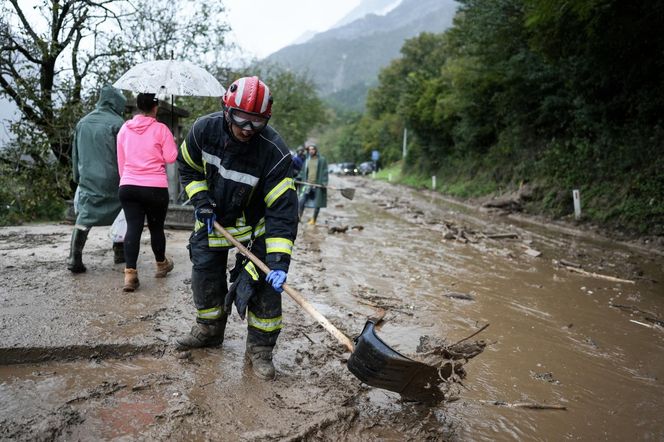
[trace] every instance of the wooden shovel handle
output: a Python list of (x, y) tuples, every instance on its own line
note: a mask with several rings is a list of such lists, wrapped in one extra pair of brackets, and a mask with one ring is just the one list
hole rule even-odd
[[(283, 290), (299, 305), (316, 320), (343, 345), (352, 353), (355, 349), (352, 341), (332, 324), (319, 312), (295, 289), (283, 283)], [(218, 231), (229, 241), (245, 256), (251, 260), (257, 267), (267, 275), (271, 271), (268, 266), (252, 253), (217, 222), (215, 220), (214, 225), (215, 229)]]
[(314, 183), (303, 181), (293, 181), (297, 184), (300, 184), (314, 187), (325, 188), (333, 190), (341, 190), (341, 189), (329, 185), (325, 185)]

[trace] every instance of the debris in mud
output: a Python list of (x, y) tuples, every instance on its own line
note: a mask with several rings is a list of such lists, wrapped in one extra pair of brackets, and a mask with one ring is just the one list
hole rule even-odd
[(658, 318), (658, 316), (654, 313), (642, 310), (635, 306), (631, 305), (626, 305), (610, 303), (609, 304), (610, 307), (621, 309), (621, 310), (630, 312), (633, 314), (640, 314), (643, 319), (654, 324), (661, 327), (664, 327), (664, 320)]
[(571, 272), (580, 274), (586, 276), (607, 280), (615, 282), (620, 282), (624, 283), (635, 284), (635, 281), (615, 277), (597, 273), (586, 271), (580, 268), (565, 265), (560, 261), (554, 261), (554, 265), (555, 263), (561, 264), (561, 267)]
[(349, 226), (347, 225), (339, 227), (340, 226), (332, 226), (328, 228), (328, 232), (329, 234), (340, 233), (345, 233), (349, 228)]
[(421, 336), (419, 345), (416, 349), (417, 356), (419, 361), (437, 368), (439, 376), (443, 382), (440, 387), (445, 397), (450, 397), (455, 391), (455, 387), (462, 384), (462, 380), (466, 378), (467, 374), (464, 366), (469, 360), (477, 356), (483, 352), (487, 344), (484, 340), (467, 342), (466, 341), (486, 329), (489, 324), (487, 324), (471, 335), (451, 345), (446, 344), (445, 340), (429, 336)]
[(502, 406), (512, 408), (522, 408), (538, 410), (567, 410), (566, 406), (559, 405), (555, 405), (543, 404), (531, 402), (525, 402), (509, 403), (505, 401), (496, 400), (494, 401), (479, 401), (482, 403), (493, 405)]
[(535, 379), (540, 380), (551, 383), (556, 385), (560, 385), (560, 381), (554, 378), (553, 374), (550, 372), (537, 373), (537, 372), (530, 371), (530, 373), (531, 377)]
[(581, 264), (574, 262), (568, 261), (564, 259), (560, 259), (559, 262), (561, 264), (564, 266), (568, 267), (581, 268)]
[(515, 233), (484, 233), (484, 237), (485, 236), (490, 239), (518, 239), (519, 235)]
[(459, 242), (466, 243), (478, 243), (481, 238), (477, 232), (465, 228), (459, 227), (448, 221), (443, 221), (443, 239), (448, 240), (455, 240)]
[(122, 384), (116, 381), (112, 382), (104, 381), (102, 384), (90, 390), (82, 395), (69, 400), (66, 403), (68, 404), (75, 403), (91, 399), (96, 398), (113, 395), (114, 393), (127, 387), (127, 384)]
[(473, 301), (475, 300), (473, 296), (469, 294), (453, 292), (449, 292), (451, 293), (446, 293), (442, 296), (447, 297), (451, 299), (463, 300), (468, 301)]
[(355, 225), (351, 227), (352, 230), (356, 230), (361, 231), (365, 228), (364, 227), (363, 225)]
[(525, 250), (525, 254), (532, 257), (540, 257), (542, 254), (542, 252), (534, 249), (525, 244), (523, 244), (523, 246)]

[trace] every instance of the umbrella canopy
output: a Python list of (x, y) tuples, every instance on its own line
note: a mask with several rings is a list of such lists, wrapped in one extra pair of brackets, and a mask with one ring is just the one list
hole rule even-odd
[(225, 89), (211, 74), (201, 67), (185, 61), (165, 60), (159, 60), (141, 63), (131, 68), (114, 83), (113, 87), (139, 93), (150, 93), (177, 96), (205, 96), (220, 97), (225, 93)]

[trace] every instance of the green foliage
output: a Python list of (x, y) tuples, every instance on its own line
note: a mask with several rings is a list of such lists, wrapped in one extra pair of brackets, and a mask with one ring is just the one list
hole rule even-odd
[(322, 102), (318, 97), (313, 82), (306, 76), (272, 66), (260, 76), (268, 85), (273, 94), (274, 102), (270, 124), (280, 133), (287, 145), (294, 149), (299, 145), (304, 144), (315, 127), (326, 122), (326, 117)]
[[(128, 68), (141, 61), (156, 59), (186, 59), (204, 66), (216, 74), (224, 71), (224, 58), (219, 54), (228, 48), (224, 40), (228, 27), (222, 19), (223, 5), (217, 2), (190, 2), (186, 0), (173, 0), (168, 2), (111, 0), (101, 2), (95, 1), (62, 0), (37, 2), (5, 2), (0, 5), (0, 39), (3, 49), (0, 53), (0, 94), (14, 103), (20, 113), (20, 120), (11, 126), (12, 145), (0, 151), (0, 162), (5, 169), (2, 178), (16, 194), (2, 197), (2, 217), (6, 220), (29, 220), (58, 213), (59, 200), (71, 197), (75, 187), (71, 181), (71, 136), (76, 122), (92, 108), (102, 85), (116, 81)], [(42, 186), (37, 191), (29, 186)]]
[(664, 186), (661, 170), (664, 162), (664, 41), (659, 34), (664, 26), (664, 3), (647, 1), (589, 0), (562, 3), (552, 0), (463, 0), (453, 28), (441, 35), (423, 34), (404, 43), (400, 57), (380, 72), (378, 85), (367, 94), (367, 113), (353, 134), (360, 139), (356, 157), (385, 142), (390, 161), (399, 158), (398, 134), (405, 126), (408, 130), (408, 156), (401, 165), (404, 173), (399, 180), (414, 186), (430, 186), (430, 175), (437, 175), (440, 191), (463, 197), (513, 190), (526, 181), (536, 189), (528, 209), (566, 217), (572, 212), (571, 189), (581, 189), (585, 219), (635, 231), (663, 234)]
[[(62, 166), (51, 156), (49, 160), (42, 163), (34, 161), (31, 156), (24, 154), (25, 149), (18, 143), (10, 147), (5, 148), (0, 166), (0, 225), (12, 225), (34, 221), (56, 219), (62, 218), (66, 204), (63, 196), (69, 192), (69, 168)], [(41, 143), (41, 148), (48, 151), (48, 143)], [(36, 146), (33, 146), (33, 154)]]

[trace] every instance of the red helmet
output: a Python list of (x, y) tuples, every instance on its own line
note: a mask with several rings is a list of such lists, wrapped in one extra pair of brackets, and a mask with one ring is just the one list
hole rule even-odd
[(251, 77), (244, 77), (234, 81), (223, 96), (223, 102), (226, 110), (236, 109), (261, 116), (267, 119), (271, 117), (272, 96), (267, 85), (256, 76)]

